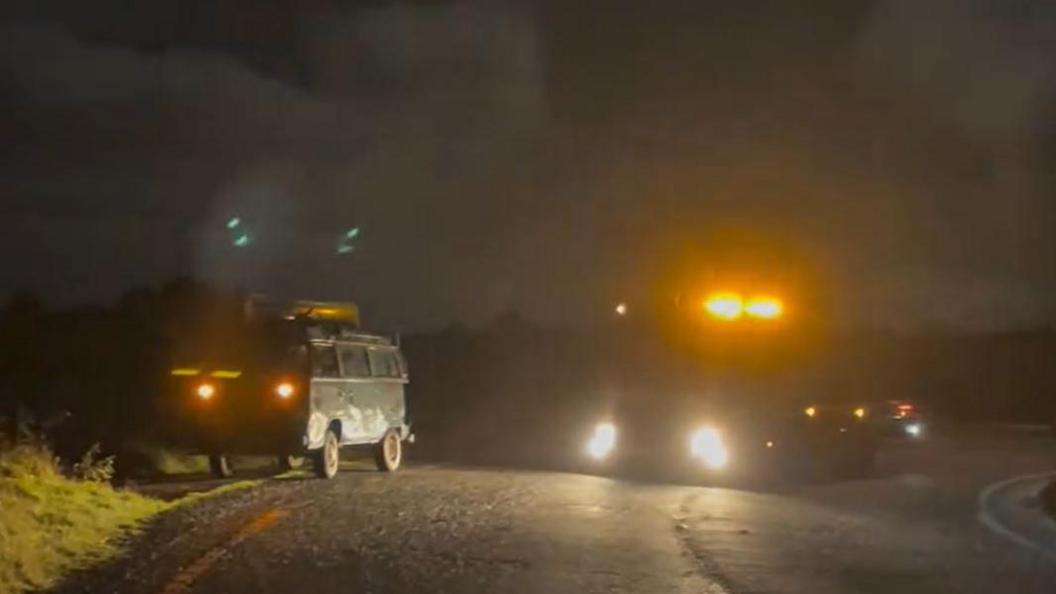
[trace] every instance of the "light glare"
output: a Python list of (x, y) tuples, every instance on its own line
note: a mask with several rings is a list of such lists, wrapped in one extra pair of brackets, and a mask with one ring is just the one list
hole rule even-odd
[(708, 297), (704, 303), (704, 307), (708, 314), (715, 318), (722, 320), (734, 320), (740, 317), (743, 313), (743, 304), (741, 296), (735, 293), (717, 293)]
[(587, 444), (587, 453), (596, 460), (601, 460), (608, 456), (614, 448), (616, 440), (616, 427), (611, 423), (599, 423), (594, 430), (593, 435)]
[(702, 461), (710, 468), (717, 469), (724, 467), (728, 462), (729, 454), (718, 431), (711, 427), (703, 427), (694, 432), (690, 439), (690, 451), (692, 456)]
[(279, 383), (276, 389), (276, 393), (280, 398), (284, 399), (288, 399), (293, 395), (295, 391), (294, 387), (291, 383), (287, 382)]
[(204, 383), (199, 385), (196, 391), (197, 395), (203, 400), (207, 400), (211, 398), (215, 395), (215, 388), (212, 384)]
[(783, 303), (777, 298), (765, 296), (751, 298), (744, 307), (744, 311), (751, 317), (759, 319), (773, 320), (782, 316), (784, 310)]

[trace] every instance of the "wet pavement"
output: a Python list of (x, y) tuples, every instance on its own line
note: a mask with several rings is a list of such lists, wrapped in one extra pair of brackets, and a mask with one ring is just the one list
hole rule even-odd
[(998, 480), (1056, 467), (1056, 439), (1030, 431), (978, 428), (919, 443), (885, 443), (876, 476), (862, 480), (750, 490), (692, 485), (646, 483), (577, 474), (414, 465), (393, 475), (348, 468), (332, 481), (315, 480), (304, 474), (269, 480), (258, 487), (207, 500), (164, 516), (131, 545), (127, 556), (108, 566), (70, 579), (61, 592), (401, 592), (600, 592), (825, 593), (1056, 592), (1056, 563), (993, 532), (977, 521), (979, 492)]

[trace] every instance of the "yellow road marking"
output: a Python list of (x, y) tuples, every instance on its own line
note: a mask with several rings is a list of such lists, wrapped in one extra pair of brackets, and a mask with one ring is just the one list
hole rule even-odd
[(208, 551), (186, 567), (181, 569), (161, 590), (161, 594), (181, 594), (190, 590), (191, 586), (228, 553), (230, 548), (236, 546), (247, 539), (265, 530), (287, 513), (273, 509), (265, 512), (239, 529), (230, 539)]

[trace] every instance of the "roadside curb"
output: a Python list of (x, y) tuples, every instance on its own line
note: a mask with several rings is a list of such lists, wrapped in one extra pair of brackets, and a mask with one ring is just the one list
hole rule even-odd
[(1050, 517), (1056, 519), (1056, 479), (1052, 479), (1046, 486), (1042, 488), (1039, 494), (1041, 506), (1044, 512), (1048, 513)]
[(1056, 563), (1056, 520), (1043, 510), (1038, 495), (1043, 488), (1056, 478), (1056, 470), (1040, 473), (1015, 477), (989, 485), (980, 492), (978, 499), (978, 520), (982, 525), (995, 534), (1024, 548), (1034, 551), (1040, 557)]

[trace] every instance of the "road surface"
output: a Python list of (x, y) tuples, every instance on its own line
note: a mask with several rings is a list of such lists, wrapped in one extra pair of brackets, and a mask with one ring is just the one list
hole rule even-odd
[(981, 429), (920, 444), (886, 444), (876, 478), (759, 491), (667, 484), (646, 484), (577, 474), (413, 466), (394, 475), (347, 470), (331, 481), (297, 478), (269, 481), (257, 488), (208, 500), (163, 518), (134, 543), (126, 557), (103, 569), (76, 576), (60, 589), (67, 592), (284, 592), (401, 593), (405, 592), (602, 593), (898, 593), (1056, 593), (1056, 564), (987, 530), (976, 520), (979, 491), (997, 480), (1056, 467), (1056, 440), (1038, 433)]

